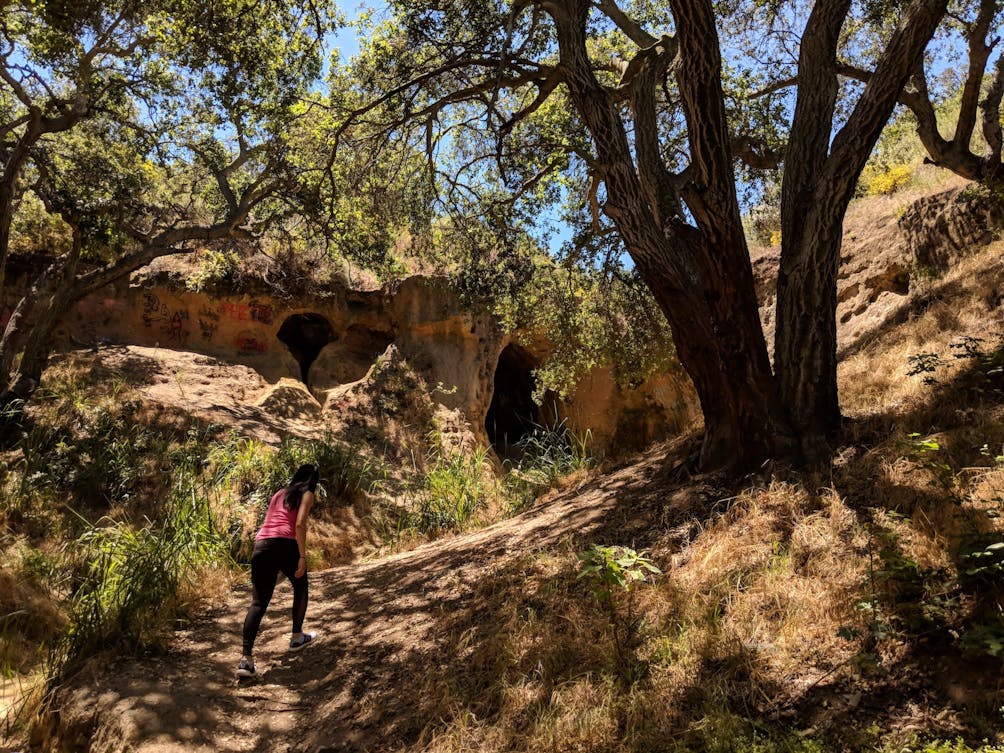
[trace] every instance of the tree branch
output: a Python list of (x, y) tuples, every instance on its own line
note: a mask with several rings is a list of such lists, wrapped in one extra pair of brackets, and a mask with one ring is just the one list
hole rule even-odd
[(779, 150), (768, 147), (764, 142), (747, 135), (741, 135), (732, 137), (731, 145), (733, 156), (752, 168), (764, 170), (779, 168), (785, 155), (783, 149)]
[(997, 59), (994, 73), (984, 99), (981, 103), (983, 114), (983, 134), (987, 144), (984, 156), (984, 160), (990, 170), (996, 171), (1000, 169), (1002, 153), (1002, 132), (1000, 108), (1004, 91), (1004, 54)]
[(611, 20), (629, 39), (642, 48), (648, 48), (653, 46), (660, 40), (641, 28), (639, 23), (629, 16), (616, 4), (615, 0), (594, 0), (593, 5)]
[(953, 139), (956, 149), (963, 149), (969, 152), (971, 139), (977, 119), (977, 112), (984, 75), (991, 48), (986, 42), (986, 37), (997, 10), (997, 0), (981, 0), (979, 12), (976, 21), (966, 31), (965, 35), (968, 40), (968, 53), (969, 57), (967, 74), (961, 97), (959, 114)]

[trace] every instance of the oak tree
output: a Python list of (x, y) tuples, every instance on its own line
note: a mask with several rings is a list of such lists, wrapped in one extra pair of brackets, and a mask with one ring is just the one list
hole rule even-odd
[[(0, 338), (0, 407), (18, 406), (33, 393), (48, 357), (52, 332), (62, 314), (79, 299), (163, 256), (253, 238), (284, 215), (284, 203), (298, 194), (299, 182), (285, 136), (303, 113), (302, 98), (321, 71), (323, 39), (333, 20), (331, 9), (310, 0), (245, 3), (240, 0), (76, 3), (51, 1), (6, 3), (0, 13), (3, 48), (0, 68), (0, 299), (13, 309)], [(24, 290), (13, 292), (4, 273), (10, 253), (11, 228), (19, 214), (32, 211), (58, 217), (68, 230), (63, 247), (45, 249), (53, 260)]]
[[(785, 71), (785, 45), (769, 47), (766, 61), (734, 37), (722, 44), (718, 29), (732, 17), (706, 0), (619, 4), (614, 0), (427, 1), (391, 3), (392, 19), (375, 33), (358, 61), (365, 73), (358, 81), (363, 103), (348, 110), (336, 141), (354, 129), (394, 135), (426, 148), (441, 194), (455, 205), (509, 207), (519, 200), (529, 207), (522, 220), (531, 223), (546, 204), (565, 198), (588, 214), (593, 235), (614, 234), (666, 316), (681, 363), (694, 382), (704, 415), (705, 436), (700, 459), (705, 467), (752, 468), (774, 455), (818, 456), (840, 425), (836, 380), (836, 278), (843, 216), (868, 155), (944, 14), (948, 0), (915, 0), (897, 7), (893, 24), (887, 11), (852, 7), (851, 0), (818, 0), (806, 11), (800, 3), (738, 4), (766, 38), (785, 12), (798, 28), (793, 70)], [(778, 279), (777, 326), (773, 368), (761, 326), (738, 196), (737, 158), (750, 168), (782, 168), (782, 260)], [(868, 81), (856, 91), (842, 86), (842, 56), (847, 49), (865, 50), (853, 32), (866, 28), (870, 43), (859, 61)], [(765, 87), (757, 97), (735, 85), (745, 60)]]

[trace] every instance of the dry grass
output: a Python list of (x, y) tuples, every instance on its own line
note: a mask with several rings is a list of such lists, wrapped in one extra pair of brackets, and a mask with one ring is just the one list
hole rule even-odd
[[(472, 596), (456, 608), (444, 605), (435, 645), (415, 647), (422, 655), (406, 695), (420, 730), (402, 750), (453, 753), (469, 751), (757, 751), (877, 750), (911, 736), (1004, 740), (1000, 658), (990, 655), (980, 629), (1003, 627), (1001, 579), (971, 579), (965, 555), (981, 542), (1004, 539), (1004, 463), (1004, 397), (981, 384), (971, 359), (954, 359), (952, 345), (965, 337), (983, 337), (988, 348), (1004, 328), (998, 290), (1004, 275), (1003, 242), (957, 264), (946, 276), (915, 288), (885, 324), (849, 350), (839, 369), (843, 405), (851, 424), (827, 474), (795, 474), (748, 482), (683, 511), (631, 509), (631, 517), (649, 515), (638, 540), (598, 542), (628, 544), (648, 550), (663, 574), (614, 597), (620, 615), (639, 616), (633, 665), (625, 668), (614, 649), (616, 625), (579, 574), (579, 553), (589, 542), (569, 540), (551, 549), (507, 555), (478, 576)], [(372, 523), (369, 510), (355, 506), (320, 515), (310, 532), (317, 566), (347, 557)], [(853, 206), (847, 222), (866, 224), (926, 191), (916, 183), (908, 191)], [(0, 568), (0, 614), (8, 592), (16, 605), (30, 599), (16, 570)], [(923, 352), (939, 355), (934, 385), (907, 374), (911, 357)], [(193, 602), (229, 584), (213, 571), (181, 598)], [(682, 483), (663, 479), (649, 483), (668, 500)], [(497, 498), (479, 514), (487, 520), (507, 512)], [(386, 424), (354, 427), (363, 434), (388, 438)], [(590, 474), (581, 470), (554, 494), (587, 482)], [(399, 425), (427, 427), (426, 412)], [(426, 539), (404, 531), (399, 548)], [(403, 434), (390, 444), (405, 447)]]
[[(867, 416), (882, 412), (893, 412), (906, 418), (919, 408), (930, 408), (936, 394), (924, 380), (925, 374), (909, 375), (911, 358), (923, 353), (933, 353), (940, 359), (937, 372), (929, 375), (944, 383), (956, 379), (973, 365), (970, 360), (953, 357), (959, 350), (951, 347), (965, 337), (981, 338), (986, 349), (1000, 346), (999, 338), (1004, 329), (1004, 313), (995, 294), (1004, 276), (1004, 241), (998, 241), (954, 266), (944, 277), (921, 284), (912, 290), (909, 297), (899, 310), (890, 313), (890, 327), (877, 333), (869, 342), (855, 344), (855, 352), (842, 360), (838, 368), (843, 411), (851, 417)], [(951, 418), (951, 412), (967, 409), (965, 403), (953, 404), (940, 401), (936, 408), (941, 415)]]
[(3, 552), (0, 556), (0, 741), (22, 730), (33, 716), (40, 703), (44, 680), (40, 669), (45, 659), (46, 647), (55, 643), (65, 629), (67, 618), (60, 604), (61, 584), (53, 582), (55, 573), (46, 573), (47, 555), (31, 546), (22, 539), (17, 540), (0, 537), (0, 546)]
[[(456, 672), (437, 673), (423, 696), (440, 698), (434, 716), (450, 720), (427, 728), (420, 748), (429, 751), (583, 751), (729, 749), (723, 725), (739, 736), (747, 732), (739, 717), (776, 708), (783, 697), (817, 681), (856, 650), (836, 636), (840, 627), (860, 621), (851, 606), (865, 576), (863, 562), (846, 558), (847, 547), (867, 548), (867, 542), (853, 515), (834, 492), (811, 496), (794, 485), (780, 484), (742, 494), (688, 546), (673, 555), (667, 539), (653, 542), (666, 574), (636, 593), (634, 607), (644, 618), (637, 655), (645, 669), (643, 678), (625, 688), (614, 667), (611, 626), (577, 573), (577, 552), (569, 547), (557, 553), (518, 557), (499, 567), (484, 584), (478, 600), (490, 611), (474, 623), (462, 618), (453, 625), (447, 651)], [(454, 679), (451, 688), (440, 687), (444, 677)]]
[[(964, 486), (973, 499), (943, 525), (934, 506), (907, 517), (882, 508), (857, 510), (835, 488), (807, 489), (807, 478), (748, 489), (729, 501), (682, 547), (675, 532), (653, 536), (650, 549), (665, 573), (634, 592), (632, 609), (643, 618), (636, 656), (643, 672), (625, 686), (615, 665), (612, 626), (578, 574), (577, 548), (569, 544), (556, 551), (516, 556), (499, 564), (478, 585), (476, 614), (462, 612), (453, 618), (418, 697), (428, 699), (423, 715), (437, 720), (426, 728), (413, 750), (458, 753), (462, 751), (562, 751), (819, 750), (812, 738), (827, 739), (826, 749), (857, 750), (910, 729), (948, 736), (965, 725), (950, 713), (933, 723), (922, 700), (933, 688), (917, 691), (902, 658), (913, 650), (918, 633), (908, 621), (914, 602), (936, 606), (946, 594), (959, 614), (939, 613), (955, 630), (964, 631), (972, 603), (953, 575), (957, 548), (968, 528), (964, 519), (1000, 490), (1002, 470), (984, 469)], [(890, 683), (901, 695), (886, 708), (859, 718), (839, 705), (844, 698), (883, 692)], [(790, 724), (815, 727), (809, 738), (792, 737)], [(887, 574), (896, 562), (913, 562), (910, 572)], [(619, 595), (621, 609), (626, 609), (628, 594)], [(818, 706), (803, 708), (814, 697)]]
[[(636, 657), (644, 672), (625, 687), (615, 664), (611, 624), (577, 575), (576, 547), (516, 557), (500, 564), (478, 587), (479, 613), (457, 615), (440, 648), (444, 668), (427, 677), (430, 723), (415, 748), (425, 751), (786, 751), (915, 749), (924, 738), (1004, 739), (1000, 658), (990, 655), (986, 635), (1004, 635), (1002, 583), (970, 576), (966, 553), (987, 542), (1004, 540), (1004, 449), (1004, 394), (976, 369), (977, 359), (953, 357), (964, 337), (979, 337), (988, 353), (1004, 328), (998, 290), (1004, 277), (1004, 243), (998, 242), (956, 265), (946, 276), (915, 286), (901, 308), (845, 357), (838, 372), (849, 428), (828, 475), (768, 480), (708, 506), (712, 513), (672, 527), (657, 516), (645, 544), (665, 573), (636, 591), (632, 608), (643, 617)], [(939, 355), (934, 384), (907, 374), (911, 357), (923, 351)], [(861, 223), (877, 211), (874, 200), (857, 209)], [(910, 201), (906, 192), (877, 201)]]

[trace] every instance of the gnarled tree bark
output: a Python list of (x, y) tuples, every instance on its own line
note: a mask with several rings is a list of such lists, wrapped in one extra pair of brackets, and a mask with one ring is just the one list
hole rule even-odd
[(836, 375), (836, 276), (839, 263), (843, 220), (858, 178), (909, 77), (946, 10), (947, 0), (915, 0), (907, 9), (845, 125), (830, 142), (837, 91), (837, 43), (850, 0), (817, 0), (806, 26), (800, 50), (797, 99), (782, 184), (782, 251), (777, 292), (775, 365), (781, 402), (788, 408), (808, 460), (821, 456), (841, 424)]
[(773, 453), (777, 414), (771, 371), (757, 311), (751, 271), (735, 191), (724, 112), (713, 10), (705, 0), (680, 3), (684, 18), (679, 27), (680, 54), (688, 62), (679, 75), (689, 116), (694, 169), (700, 188), (687, 198), (698, 227), (686, 225), (678, 200), (673, 198), (673, 177), (659, 158), (651, 98), (656, 78), (666, 69), (671, 45), (647, 57), (634, 77), (635, 159), (631, 153), (625, 127), (607, 90), (596, 81), (586, 50), (586, 21), (591, 4), (582, 0), (568, 0), (552, 16), (556, 26), (560, 61), (568, 91), (593, 139), (597, 162), (606, 188), (605, 212), (613, 221), (641, 275), (667, 316), (680, 360), (697, 389), (706, 425), (701, 457), (702, 466), (746, 470), (754, 468)]

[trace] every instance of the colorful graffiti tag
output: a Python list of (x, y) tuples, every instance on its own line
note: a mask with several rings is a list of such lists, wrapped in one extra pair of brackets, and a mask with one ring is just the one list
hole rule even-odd
[(246, 304), (233, 302), (225, 302), (220, 304), (220, 313), (224, 316), (234, 321), (252, 321), (264, 324), (272, 324), (274, 314), (272, 308), (267, 304), (252, 301), (250, 304)]
[(264, 353), (268, 351), (268, 343), (261, 339), (253, 332), (247, 330), (243, 330), (235, 337), (234, 344), (236, 348), (241, 355), (256, 355)]

